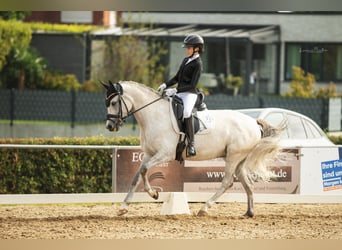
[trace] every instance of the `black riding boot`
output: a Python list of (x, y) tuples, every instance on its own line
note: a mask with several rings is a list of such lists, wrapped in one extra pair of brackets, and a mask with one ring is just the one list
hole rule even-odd
[(196, 154), (195, 148), (194, 145), (194, 129), (193, 118), (192, 116), (188, 118), (184, 118), (185, 128), (185, 132), (188, 139), (188, 144), (186, 152), (186, 156), (188, 157), (195, 156)]

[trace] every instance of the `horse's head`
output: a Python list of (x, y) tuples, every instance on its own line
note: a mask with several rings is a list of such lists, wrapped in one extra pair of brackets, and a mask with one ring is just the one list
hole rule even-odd
[(127, 104), (123, 98), (123, 88), (121, 84), (119, 83), (112, 83), (110, 80), (108, 84), (101, 82), (101, 84), (107, 89), (105, 104), (107, 108), (106, 124), (106, 128), (110, 131), (114, 131), (115, 132), (119, 130), (119, 129), (123, 124), (126, 118), (130, 115), (129, 113), (130, 109), (127, 105)]

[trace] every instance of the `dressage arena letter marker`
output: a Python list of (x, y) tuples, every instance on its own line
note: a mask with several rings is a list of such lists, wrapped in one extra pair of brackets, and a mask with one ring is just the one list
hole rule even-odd
[(171, 192), (168, 198), (164, 201), (160, 214), (162, 215), (166, 215), (185, 214), (190, 214), (190, 212), (187, 199), (186, 194), (182, 192)]

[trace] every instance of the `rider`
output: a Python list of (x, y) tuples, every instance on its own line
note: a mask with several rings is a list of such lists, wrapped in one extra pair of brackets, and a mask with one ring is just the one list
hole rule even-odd
[(175, 84), (178, 83), (176, 90), (177, 90), (177, 95), (182, 99), (184, 107), (183, 115), (185, 127), (185, 132), (188, 139), (187, 157), (195, 156), (196, 154), (194, 143), (194, 124), (193, 120), (192, 111), (196, 102), (197, 98), (197, 85), (201, 74), (202, 68), (202, 61), (200, 55), (204, 50), (204, 41), (202, 37), (197, 34), (191, 34), (186, 36), (183, 42), (183, 46), (186, 50), (187, 57), (183, 59), (183, 60), (176, 75), (172, 78), (158, 87), (158, 92), (163, 92), (166, 88), (170, 87)]

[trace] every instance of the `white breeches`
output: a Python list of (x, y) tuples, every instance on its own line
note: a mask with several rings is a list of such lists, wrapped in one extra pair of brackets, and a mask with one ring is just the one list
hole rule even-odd
[(183, 92), (181, 93), (177, 93), (177, 97), (178, 96), (182, 99), (184, 107), (183, 116), (184, 118), (188, 118), (191, 116), (192, 112), (193, 109), (197, 99), (197, 94), (187, 92)]

